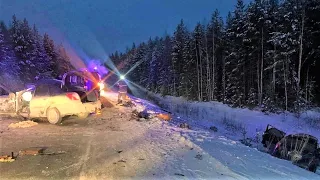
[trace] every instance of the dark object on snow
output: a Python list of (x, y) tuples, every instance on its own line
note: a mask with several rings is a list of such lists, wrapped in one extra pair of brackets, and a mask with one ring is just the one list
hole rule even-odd
[(320, 149), (317, 149), (318, 145), (318, 139), (308, 134), (301, 134), (303, 133), (299, 134), (289, 135), (283, 138), (277, 143), (272, 155), (279, 158), (289, 160), (293, 162), (293, 164), (313, 172), (316, 172), (317, 166), (319, 166), (320, 156), (319, 158), (320, 153)]
[(120, 162), (127, 163), (125, 162), (127, 161), (120, 159), (122, 160), (117, 161)]
[(244, 138), (246, 139), (241, 139), (240, 142), (245, 145), (245, 146), (252, 147), (252, 140), (253, 142), (252, 138)]
[(186, 176), (184, 175), (179, 173), (175, 173), (174, 175), (181, 176)]
[(269, 151), (274, 149), (277, 142), (278, 143), (284, 136), (285, 138), (286, 133), (276, 128), (269, 124), (268, 124), (266, 129), (262, 136), (262, 142), (263, 146), (269, 150)]
[(210, 129), (211, 130), (215, 132), (219, 131), (218, 130), (218, 128), (214, 126), (211, 126)]
[(139, 118), (149, 119), (150, 118), (150, 114), (148, 113), (146, 112), (148, 111), (141, 111), (143, 112), (139, 112), (138, 115)]
[(204, 157), (200, 154), (198, 154), (194, 157), (200, 160), (204, 159), (202, 158)]
[(179, 127), (182, 128), (190, 129), (190, 126), (186, 123), (182, 123), (182, 125), (181, 123)]
[(133, 101), (128, 101), (123, 103), (122, 102), (121, 106), (128, 107), (132, 107), (137, 106), (133, 103), (131, 102)]

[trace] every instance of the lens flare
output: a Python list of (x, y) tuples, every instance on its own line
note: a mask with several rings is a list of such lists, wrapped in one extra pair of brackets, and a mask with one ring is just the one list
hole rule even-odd
[(32, 97), (32, 93), (28, 91), (26, 93), (25, 91), (22, 95), (23, 100), (28, 101), (28, 102), (31, 101)]

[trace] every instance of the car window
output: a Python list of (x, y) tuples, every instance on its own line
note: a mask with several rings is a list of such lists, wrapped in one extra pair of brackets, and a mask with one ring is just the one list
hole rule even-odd
[(35, 95), (35, 97), (44, 96), (49, 96), (49, 89), (48, 85), (42, 84), (40, 86), (39, 84), (36, 88), (34, 97)]
[(64, 93), (63, 89), (61, 89), (61, 84), (57, 83), (53, 84), (50, 84), (49, 87), (49, 91), (51, 96), (59, 95), (60, 94)]

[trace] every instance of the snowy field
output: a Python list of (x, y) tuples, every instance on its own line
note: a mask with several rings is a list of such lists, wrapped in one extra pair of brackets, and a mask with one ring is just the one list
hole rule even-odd
[[(261, 112), (245, 109), (231, 108), (221, 103), (214, 102), (206, 103), (188, 102), (181, 98), (169, 97), (161, 97), (154, 94), (153, 101), (162, 106), (166, 110), (173, 112), (173, 119), (170, 123), (171, 131), (185, 143), (198, 148), (199, 154), (202, 154), (202, 161), (195, 161), (193, 152), (187, 153), (179, 161), (172, 162), (174, 167), (189, 174), (183, 174), (189, 178), (202, 178), (207, 179), (211, 176), (216, 178), (216, 174), (229, 174), (227, 178), (224, 176), (225, 179), (320, 179), (319, 175), (300, 168), (294, 165), (289, 161), (281, 160), (261, 151), (261, 136), (267, 125), (270, 124), (284, 131), (288, 134), (293, 133), (303, 132), (311, 134), (319, 138), (319, 132), (316, 127), (311, 127), (311, 122), (306, 122), (306, 119), (315, 119), (319, 118), (319, 114), (314, 112), (308, 112), (303, 114), (299, 119), (291, 114), (265, 114)], [(160, 111), (162, 109), (148, 101), (132, 97), (134, 101), (152, 111)], [(251, 147), (246, 146), (238, 140), (245, 138), (249, 138), (257, 142)], [(191, 130), (178, 128), (179, 124), (185, 122), (191, 126)], [(209, 127), (214, 126), (218, 127), (218, 132), (213, 132)]]

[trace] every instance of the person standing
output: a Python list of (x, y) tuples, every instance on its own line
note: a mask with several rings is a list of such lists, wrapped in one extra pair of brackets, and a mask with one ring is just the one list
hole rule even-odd
[(125, 81), (124, 80), (120, 80), (118, 83), (119, 90), (118, 93), (118, 103), (121, 103), (122, 101), (127, 99), (127, 85)]

